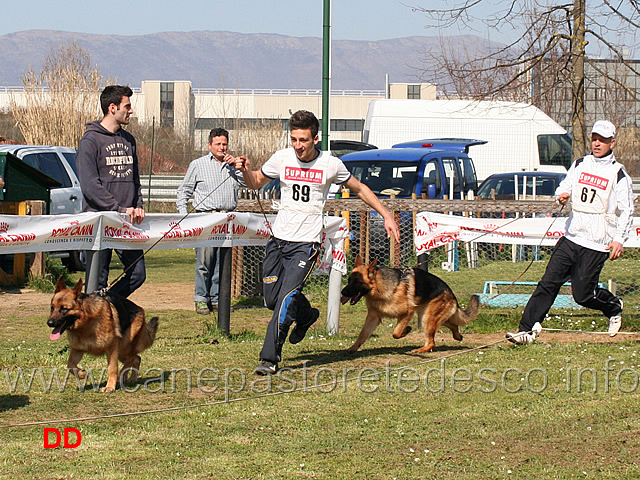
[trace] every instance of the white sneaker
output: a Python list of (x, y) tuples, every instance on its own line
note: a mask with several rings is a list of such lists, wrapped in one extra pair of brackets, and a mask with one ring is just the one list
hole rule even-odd
[[(622, 313), (621, 310), (620, 314), (613, 316), (609, 319), (608, 328), (608, 332), (612, 338), (618, 333), (621, 327)], [(621, 298), (620, 300), (621, 308), (623, 308), (623, 302)]]
[(536, 322), (532, 328), (531, 332), (520, 331), (522, 332), (512, 333), (509, 332), (506, 334), (506, 338), (513, 343), (522, 345), (527, 344), (533, 343), (541, 333), (542, 327), (540, 323)]

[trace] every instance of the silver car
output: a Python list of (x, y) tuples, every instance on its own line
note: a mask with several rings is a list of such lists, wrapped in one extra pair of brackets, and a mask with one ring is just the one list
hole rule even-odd
[[(31, 166), (39, 170), (60, 183), (60, 187), (52, 188), (50, 192), (50, 209), (49, 214), (76, 214), (82, 212), (82, 194), (80, 184), (77, 176), (75, 158), (76, 150), (70, 147), (54, 146), (8, 145), (0, 145), (0, 152), (9, 152)], [(61, 253), (62, 261), (70, 270), (84, 270), (84, 252), (78, 251), (70, 251)]]

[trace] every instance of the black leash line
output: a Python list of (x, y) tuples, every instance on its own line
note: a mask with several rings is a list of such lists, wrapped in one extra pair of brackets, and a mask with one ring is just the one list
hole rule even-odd
[[(470, 243), (477, 242), (478, 239), (495, 232), (521, 219), (519, 216), (513, 219), (502, 225), (498, 226), (491, 230), (484, 232), (477, 237), (473, 239), (465, 241), (463, 240), (455, 240), (461, 243), (451, 248), (446, 247), (444, 253), (447, 254), (460, 248)], [(427, 260), (414, 265), (417, 267), (424, 264), (429, 262), (431, 260)]]
[[(292, 390), (280, 389), (274, 392), (261, 393), (257, 395), (234, 398), (228, 398), (203, 403), (145, 410), (74, 418), (58, 419), (9, 424), (0, 424), (0, 429), (67, 423), (74, 423), (144, 415), (179, 411), (248, 401), (277, 396), (288, 395), (301, 392), (306, 392), (323, 388), (346, 384), (369, 378), (378, 378), (381, 372), (374, 372), (369, 374), (352, 376), (321, 384), (305, 385)], [(406, 369), (437, 362), (441, 362), (446, 359), (463, 355), (476, 351), (482, 350), (508, 341), (504, 338), (491, 342), (441, 356), (428, 358), (413, 364), (407, 364), (390, 368), (385, 372), (400, 372)]]
[[(460, 248), (470, 243), (477, 242), (479, 238), (495, 232), (500, 229), (505, 227), (510, 224), (525, 218), (526, 217), (517, 217), (512, 220), (491, 230), (485, 232), (471, 240), (464, 241), (460, 240), (460, 243), (451, 248), (446, 248), (444, 253), (447, 254)], [(523, 271), (501, 292), (490, 298), (492, 299), (496, 298), (508, 292), (513, 285), (525, 274), (534, 262), (533, 256)], [(552, 219), (539, 242), (536, 246), (539, 248), (553, 225), (557, 217), (552, 217)], [(418, 263), (415, 267), (428, 263), (431, 259), (426, 259), (428, 260)], [(562, 212), (564, 205), (562, 205), (558, 213)]]
[[(497, 226), (490, 230), (486, 231), (482, 233), (478, 236), (470, 240), (455, 240), (460, 243), (454, 247), (448, 248), (443, 252), (447, 254), (463, 246), (466, 246), (467, 244), (477, 242), (481, 238), (485, 236), (493, 233), (517, 221), (518, 221), (523, 219), (527, 217), (516, 217), (502, 225)], [(554, 222), (556, 217), (553, 217), (554, 219), (549, 227), (545, 232), (545, 236)], [(429, 259), (416, 265), (419, 266), (425, 263), (428, 263)], [(540, 246), (545, 237), (543, 236), (542, 240), (538, 246)], [(560, 211), (561, 213), (562, 209), (561, 207)]]
[(100, 290), (100, 292), (106, 292), (126, 274), (128, 270), (135, 266), (145, 255), (160, 243), (170, 233), (176, 228), (191, 214), (210, 196), (232, 178), (229, 174), (218, 186), (213, 189), (198, 203), (189, 207), (187, 212), (179, 221), (174, 224), (154, 243), (146, 250), (133, 262), (125, 269), (106, 287)]
[[(490, 298), (494, 299), (504, 294), (526, 273), (533, 263), (534, 259), (533, 254), (532, 257), (525, 269), (501, 292)], [(537, 246), (539, 249), (546, 236), (555, 221), (556, 217), (552, 217), (552, 220), (546, 230)], [(565, 205), (562, 205), (559, 213), (561, 213)]]

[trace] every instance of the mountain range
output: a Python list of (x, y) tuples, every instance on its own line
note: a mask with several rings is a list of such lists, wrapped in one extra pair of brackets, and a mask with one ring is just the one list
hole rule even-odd
[[(220, 31), (170, 32), (131, 36), (78, 33), (47, 30), (29, 30), (0, 36), (0, 86), (20, 86), (22, 76), (31, 66), (38, 73), (46, 57), (62, 45), (69, 45), (74, 41), (90, 54), (91, 61), (105, 78), (114, 79), (119, 83), (138, 88), (143, 80), (191, 81), (193, 88), (311, 89), (322, 89), (322, 61), (323, 39), (311, 37), (294, 37), (272, 34), (245, 34)], [(441, 38), (437, 36), (413, 36), (411, 37), (374, 41), (333, 40), (332, 45), (332, 71), (331, 85), (333, 90), (384, 90), (386, 74), (391, 82), (429, 82), (427, 58), (441, 51)], [(447, 37), (450, 48), (461, 50), (468, 46), (489, 45), (487, 40), (471, 35)]]

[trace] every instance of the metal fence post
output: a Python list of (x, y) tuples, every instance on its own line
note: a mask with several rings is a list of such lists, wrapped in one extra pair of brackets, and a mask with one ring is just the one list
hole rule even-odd
[[(417, 256), (418, 265), (419, 264), (417, 268), (426, 272), (430, 271), (429, 270), (429, 265), (430, 257), (429, 253), (423, 253)], [(418, 316), (417, 323), (418, 329), (422, 328), (422, 323), (421, 318), (422, 317)]]
[(232, 247), (221, 247), (219, 254), (220, 267), (219, 274), (219, 287), (218, 310), (218, 328), (228, 336), (230, 332), (231, 294), (231, 280), (232, 258)]
[(334, 335), (338, 333), (339, 327), (339, 320), (342, 276), (341, 272), (335, 269), (331, 268), (329, 275), (329, 283), (327, 305), (327, 331), (328, 335)]
[(86, 263), (85, 286), (85, 293), (91, 293), (98, 290), (99, 273), (101, 268), (100, 257), (101, 259), (100, 251), (88, 250), (86, 252)]

